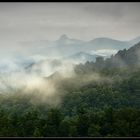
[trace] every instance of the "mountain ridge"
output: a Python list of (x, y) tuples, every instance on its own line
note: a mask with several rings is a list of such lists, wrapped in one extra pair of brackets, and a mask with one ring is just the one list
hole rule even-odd
[(99, 50), (104, 49), (112, 49), (116, 50), (127, 49), (134, 45), (133, 43), (135, 43), (140, 40), (136, 39), (131, 40), (130, 42), (128, 41), (123, 41), (117, 40), (110, 38), (105, 37), (97, 38), (93, 39), (89, 41), (85, 41), (72, 38), (70, 38), (65, 34), (63, 34), (60, 38), (54, 41), (41, 41), (37, 43), (35, 42), (27, 42), (21, 43), (22, 49), (23, 49), (27, 52), (33, 53), (31, 54), (33, 55), (40, 54), (45, 55), (51, 57), (58, 57), (62, 56), (62, 57), (71, 55), (75, 53), (77, 53), (81, 51), (86, 53), (87, 52)]

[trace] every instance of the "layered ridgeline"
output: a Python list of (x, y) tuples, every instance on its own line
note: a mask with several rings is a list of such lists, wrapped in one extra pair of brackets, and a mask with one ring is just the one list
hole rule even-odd
[[(98, 56), (100, 57), (96, 57), (96, 61), (94, 62), (88, 62), (85, 64), (83, 64), (83, 66), (87, 67), (85, 65), (87, 64), (92, 65), (95, 67), (93, 68), (101, 69), (105, 69), (120, 68), (124, 69), (125, 68), (129, 68), (131, 70), (135, 68), (136, 66), (136, 68), (140, 66), (140, 43), (138, 43), (128, 49), (119, 50), (116, 54), (111, 56), (110, 58), (104, 59), (105, 58)], [(80, 65), (82, 66), (82, 64)]]
[[(112, 54), (114, 55), (118, 51), (122, 49), (127, 49), (129, 48), (140, 41), (140, 37), (127, 41), (121, 41), (109, 38), (101, 37), (103, 38), (96, 38), (89, 41), (85, 41), (76, 39), (69, 38), (68, 36), (64, 35), (62, 35), (58, 40), (52, 41), (47, 40), (33, 41), (20, 42), (18, 47), (16, 51), (10, 52), (12, 53), (5, 58), (1, 58), (0, 67), (0, 73), (4, 73), (7, 72), (7, 73), (15, 71), (20, 71), (24, 69), (28, 68), (29, 71), (32, 71), (32, 66), (37, 67), (41, 64), (43, 63), (43, 68), (46, 62), (46, 64), (47, 69), (52, 69), (52, 67), (48, 65), (48, 62), (51, 66), (54, 60), (64, 63), (62, 62), (64, 61), (69, 61), (66, 63), (74, 63), (72, 64), (84, 63), (87, 61), (93, 61), (95, 62), (97, 56), (101, 56), (105, 58), (103, 59), (109, 58)], [(53, 73), (51, 73), (46, 74), (49, 75)], [(38, 70), (36, 71), (40, 71), (42, 70)], [(34, 72), (34, 67), (33, 70)]]
[[(41, 41), (23, 42), (20, 43), (20, 44), (24, 50), (32, 53), (33, 54), (43, 54), (49, 57), (64, 57), (76, 54), (76, 53), (80, 52), (94, 54), (94, 53), (98, 54), (106, 51), (106, 52), (110, 50), (110, 54), (112, 50), (113, 51), (120, 50), (125, 48), (127, 49), (140, 41), (140, 37), (138, 37), (132, 40), (128, 41), (121, 41), (109, 38), (101, 37), (103, 38), (96, 38), (92, 40), (88, 41), (86, 41), (75, 39), (68, 38), (67, 35), (62, 35), (58, 40), (54, 41), (43, 40)], [(98, 52), (97, 50), (103, 50)], [(106, 55), (105, 53), (104, 55)]]
[[(96, 61), (87, 62), (83, 64), (74, 65), (72, 70), (70, 69), (68, 61), (64, 63), (66, 66), (57, 70), (49, 76), (37, 77), (33, 77), (27, 80), (29, 85), (18, 89), (16, 87), (14, 90), (8, 84), (7, 86), (13, 94), (10, 93), (1, 95), (0, 102), (0, 125), (1, 123), (0, 132), (0, 136), (13, 136), (46, 137), (44, 136), (51, 137), (55, 136), (58, 137), (73, 137), (71, 136), (80, 137), (97, 137), (101, 136), (106, 137), (132, 137), (140, 136), (140, 95), (140, 70), (139, 66), (140, 44), (139, 43), (127, 49), (123, 49), (109, 58), (105, 59), (100, 56), (96, 58)], [(52, 61), (52, 67), (62, 65), (57, 61)], [(16, 84), (24, 81), (25, 75), (16, 83)], [(37, 67), (41, 67), (40, 62), (39, 62)]]
[[(61, 67), (67, 63), (71, 64), (69, 65), (75, 64), (84, 63), (87, 61), (91, 62), (95, 62), (96, 61), (96, 57), (100, 56), (104, 58), (104, 59), (108, 58), (116, 53), (121, 49), (127, 49), (134, 45), (135, 44), (140, 41), (140, 38), (138, 37), (132, 40), (128, 41), (121, 41), (108, 38), (97, 38), (90, 41), (85, 41), (74, 39), (69, 38), (65, 35), (62, 35), (58, 40), (54, 41), (48, 41), (48, 40), (32, 42), (25, 42), (21, 43), (22, 47), (25, 51), (29, 52), (33, 55), (31, 56), (23, 59), (19, 58), (18, 66), (20, 63), (20, 67), (24, 67), (27, 71), (40, 73), (44, 73), (47, 77), (48, 76), (57, 71), (61, 69), (60, 67)], [(28, 65), (27, 61), (28, 62), (30, 63)]]

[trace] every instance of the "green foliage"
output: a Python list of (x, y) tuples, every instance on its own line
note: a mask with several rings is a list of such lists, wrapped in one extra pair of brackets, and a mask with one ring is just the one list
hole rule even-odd
[[(75, 67), (76, 77), (63, 80), (61, 84), (60, 89), (65, 91), (61, 104), (58, 108), (50, 108), (50, 106), (44, 105), (34, 105), (30, 103), (30, 99), (32, 96), (23, 97), (22, 94), (13, 94), (8, 96), (0, 95), (0, 137), (101, 137), (136, 137), (140, 136), (140, 67), (133, 65), (133, 70), (131, 65), (137, 61), (137, 57), (129, 53), (132, 51), (137, 52), (134, 47), (130, 50), (126, 51), (127, 50), (120, 51), (114, 56), (109, 59), (104, 60), (101, 58), (97, 58), (97, 62), (86, 62), (85, 64), (81, 64)], [(97, 71), (101, 77), (108, 77), (104, 80), (90, 80), (87, 82), (84, 81), (88, 74), (88, 77), (93, 76)], [(117, 61), (120, 57), (125, 63), (126, 61), (127, 66), (123, 66)], [(130, 62), (127, 58), (129, 57), (133, 59)]]

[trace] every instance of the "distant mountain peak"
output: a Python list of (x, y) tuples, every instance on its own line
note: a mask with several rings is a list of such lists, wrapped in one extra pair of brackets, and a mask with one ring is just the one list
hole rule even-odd
[(66, 34), (62, 34), (59, 39), (60, 40), (64, 40), (68, 39), (68, 38)]

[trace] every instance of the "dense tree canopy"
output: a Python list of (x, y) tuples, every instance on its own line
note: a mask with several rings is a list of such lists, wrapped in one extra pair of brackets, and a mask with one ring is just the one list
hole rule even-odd
[[(62, 87), (66, 91), (62, 99), (61, 105), (57, 107), (52, 107), (45, 104), (41, 104), (37, 105), (30, 102), (29, 101), (30, 96), (26, 97), (22, 96), (17, 96), (17, 94), (13, 94), (6, 97), (2, 94), (0, 98), (0, 136), (3, 137), (11, 136), (12, 137), (55, 137), (74, 137), (72, 136), (81, 137), (98, 137), (102, 136), (107, 137), (136, 137), (140, 136), (140, 73), (140, 69), (138, 65), (134, 65), (132, 70), (132, 63), (138, 64), (138, 58), (134, 56), (137, 51), (138, 47), (137, 45), (132, 48), (128, 50), (119, 51), (116, 55), (108, 59), (104, 60), (98, 57), (95, 63), (91, 62), (87, 62), (84, 64), (80, 64), (75, 67), (75, 71), (77, 74), (76, 78), (67, 79), (61, 82)], [(95, 81), (91, 80), (83, 82), (86, 77), (90, 74), (90, 77), (97, 72), (102, 77), (109, 77), (104, 79)], [(122, 62), (125, 62), (126, 66), (125, 64), (122, 68)], [(118, 60), (121, 58), (121, 61)]]

